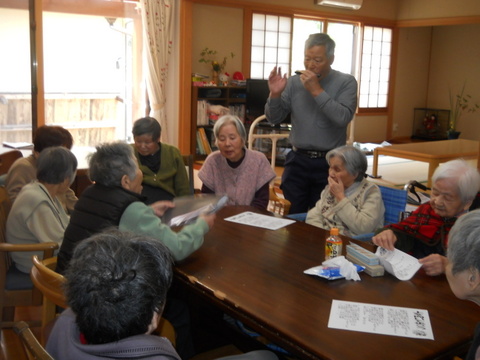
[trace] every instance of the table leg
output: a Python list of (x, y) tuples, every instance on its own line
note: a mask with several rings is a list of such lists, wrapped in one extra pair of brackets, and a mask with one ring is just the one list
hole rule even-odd
[(427, 183), (427, 187), (432, 188), (432, 177), (434, 172), (439, 165), (441, 163), (437, 160), (430, 160), (429, 163), (428, 172)]
[(379, 155), (377, 149), (374, 149), (373, 156), (372, 173), (371, 177), (374, 178), (380, 178), (382, 177), (378, 175), (378, 157)]

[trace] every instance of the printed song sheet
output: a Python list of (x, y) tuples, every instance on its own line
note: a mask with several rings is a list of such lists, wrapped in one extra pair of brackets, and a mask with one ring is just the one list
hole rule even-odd
[(329, 320), (328, 327), (339, 329), (404, 337), (434, 340), (433, 332), (431, 326), (429, 315), (427, 310), (400, 307), (386, 306), (364, 303), (333, 300)]
[(295, 222), (295, 220), (292, 220), (275, 217), (273, 216), (263, 215), (251, 212), (244, 212), (239, 214), (225, 219), (225, 220), (241, 224), (264, 228), (274, 230), (276, 230)]

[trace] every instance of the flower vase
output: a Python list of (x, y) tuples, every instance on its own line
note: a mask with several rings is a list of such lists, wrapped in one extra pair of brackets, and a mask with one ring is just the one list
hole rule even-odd
[(462, 132), (451, 130), (450, 129), (447, 133), (447, 138), (450, 139), (458, 139), (461, 133)]
[(212, 82), (216, 84), (217, 86), (219, 82), (219, 75), (218, 71), (213, 70), (212, 73)]

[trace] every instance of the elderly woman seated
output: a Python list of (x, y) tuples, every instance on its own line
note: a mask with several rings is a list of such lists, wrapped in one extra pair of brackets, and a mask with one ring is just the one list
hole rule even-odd
[[(447, 253), (448, 261), (445, 272), (450, 287), (455, 296), (463, 300), (469, 300), (480, 306), (480, 210), (476, 210), (460, 217), (452, 228), (450, 233)], [(474, 338), (469, 351), (465, 359), (480, 359), (480, 322), (476, 328)]]
[(432, 177), (432, 188), (430, 202), (421, 205), (408, 217), (399, 223), (388, 225), (372, 238), (373, 243), (388, 250), (396, 248), (409, 253), (418, 259), (427, 274), (433, 276), (444, 273), (447, 260), (445, 256), (445, 250), (447, 246), (449, 232), (458, 217), (468, 210), (480, 187), (480, 175), (477, 170), (463, 160), (457, 159), (443, 164), (436, 169)]
[(368, 163), (364, 153), (352, 146), (343, 146), (327, 152), (326, 159), (329, 165), (329, 171), (328, 184), (322, 192), (320, 199), (312, 209), (307, 213), (306, 222), (328, 230), (333, 227), (339, 228), (340, 233), (347, 236), (352, 236), (372, 232), (376, 229), (383, 226), (384, 212), (385, 211), (380, 190), (377, 185), (366, 180), (365, 175)]
[(190, 190), (189, 181), (184, 162), (180, 152), (176, 147), (160, 142), (161, 131), (161, 127), (157, 120), (151, 117), (145, 117), (136, 120), (133, 126), (132, 132), (134, 139), (133, 149), (141, 171), (143, 175), (142, 186), (142, 195), (147, 198), (146, 204), (151, 204), (157, 201), (164, 200), (173, 200), (174, 197), (190, 195)]
[[(33, 151), (31, 155), (17, 159), (12, 165), (8, 171), (5, 181), (5, 187), (12, 203), (14, 202), (20, 191), (24, 186), (36, 179), (37, 165), (37, 160), (41, 152), (48, 147), (61, 146), (71, 150), (73, 143), (73, 137), (69, 131), (60, 126), (49, 126), (45, 125), (39, 127), (35, 132), (33, 142)], [(60, 195), (59, 198), (65, 210), (70, 214), (73, 210), (75, 204), (78, 199), (72, 189), (68, 189), (65, 193)]]
[[(62, 205), (59, 196), (64, 195), (75, 178), (77, 163), (75, 156), (67, 149), (63, 147), (50, 147), (43, 150), (36, 161), (36, 174), (37, 180), (24, 186), (18, 195), (9, 213), (6, 226), (6, 239), (8, 243), (17, 244), (30, 244), (50, 242), (62, 243), (64, 232), (69, 222), (69, 218)], [(31, 271), (33, 253), (27, 252), (14, 252), (11, 256), (18, 270), (27, 273)]]
[(213, 129), (216, 143), (219, 149), (208, 156), (198, 175), (203, 184), (201, 191), (205, 193), (214, 193), (218, 195), (228, 195), (230, 205), (250, 205), (266, 209), (269, 201), (269, 182), (275, 178), (275, 173), (263, 152), (245, 149), (246, 139), (246, 131), (244, 125), (238, 117), (230, 115), (225, 115), (216, 122)]

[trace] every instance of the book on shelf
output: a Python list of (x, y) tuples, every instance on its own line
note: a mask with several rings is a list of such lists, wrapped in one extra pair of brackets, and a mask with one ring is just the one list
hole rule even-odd
[(197, 125), (207, 125), (209, 124), (208, 111), (208, 102), (205, 100), (198, 100), (197, 103)]
[(200, 135), (203, 147), (204, 150), (206, 155), (209, 155), (212, 151), (205, 129), (203, 127), (197, 128)]
[(201, 136), (199, 130), (197, 130), (196, 135), (196, 140), (197, 154), (202, 155), (206, 155), (205, 150), (204, 152)]

